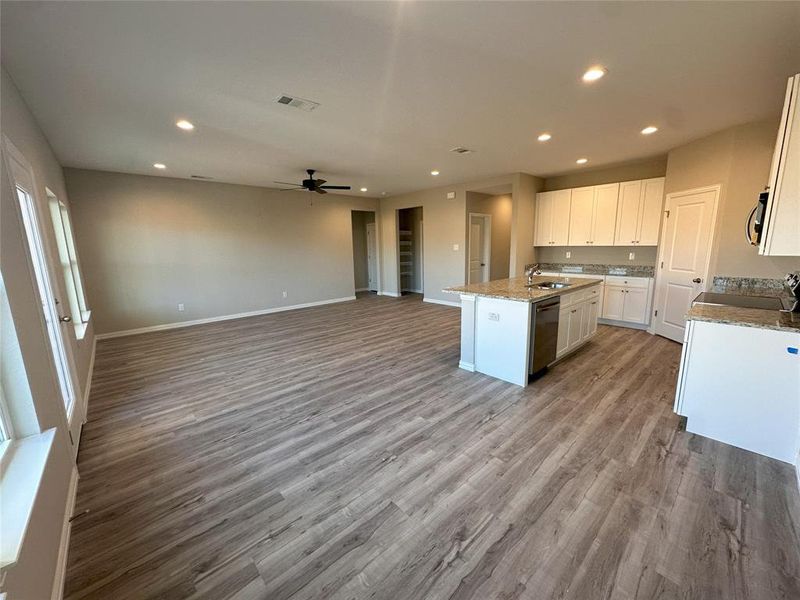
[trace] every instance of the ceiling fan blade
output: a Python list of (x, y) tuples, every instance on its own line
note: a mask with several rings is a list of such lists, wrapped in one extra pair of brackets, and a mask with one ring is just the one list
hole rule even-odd
[(314, 192), (321, 194), (326, 194), (327, 192), (326, 190), (318, 187), (313, 190)]
[(273, 183), (281, 185), (290, 186), (302, 187), (301, 185), (295, 182), (288, 182), (274, 181)]
[(278, 188), (278, 191), (303, 191), (307, 189), (301, 186), (296, 186), (298, 187), (286, 188)]
[(324, 186), (318, 186), (324, 189), (333, 189), (346, 190), (350, 190), (352, 186), (343, 186), (331, 185), (328, 185)]
[(317, 180), (313, 180), (316, 187), (318, 187), (327, 182), (325, 181), (327, 180), (318, 179)]

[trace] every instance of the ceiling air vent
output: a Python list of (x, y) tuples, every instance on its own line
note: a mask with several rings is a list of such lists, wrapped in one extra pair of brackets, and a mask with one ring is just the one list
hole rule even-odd
[(213, 180), (214, 178), (209, 176), (197, 175), (192, 174), (194, 175), (190, 175), (190, 178), (200, 180)]
[(455, 147), (450, 150), (451, 152), (459, 154), (466, 154), (473, 153), (474, 151), (470, 149), (463, 147)]
[(285, 95), (281, 95), (274, 99), (276, 103), (301, 109), (309, 112), (315, 110), (319, 105), (319, 103), (297, 97)]

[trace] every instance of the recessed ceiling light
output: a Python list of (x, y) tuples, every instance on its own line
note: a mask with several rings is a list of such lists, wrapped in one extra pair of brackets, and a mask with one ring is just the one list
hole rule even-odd
[(181, 129), (188, 131), (190, 131), (194, 129), (194, 125), (190, 122), (187, 120), (183, 119), (176, 121), (176, 126)]
[(437, 176), (441, 173), (437, 170), (432, 170), (431, 173), (432, 176)]
[(367, 192), (369, 188), (363, 187), (359, 189), (361, 190), (359, 191), (363, 192)]
[(606, 73), (606, 69), (601, 66), (593, 66), (584, 73), (582, 77), (583, 81), (588, 82), (592, 82), (598, 80), (603, 77)]
[(588, 161), (588, 159), (586, 158), (580, 158), (576, 160), (576, 163), (580, 165), (586, 164)]
[(551, 134), (547, 133), (543, 133), (538, 136), (538, 141), (543, 142), (549, 141), (552, 137)]
[(648, 126), (641, 130), (642, 135), (649, 135), (654, 133), (658, 131), (658, 127), (650, 125), (652, 126)]
[(166, 169), (166, 165), (162, 163), (154, 163), (153, 166), (154, 168), (159, 169), (161, 170)]

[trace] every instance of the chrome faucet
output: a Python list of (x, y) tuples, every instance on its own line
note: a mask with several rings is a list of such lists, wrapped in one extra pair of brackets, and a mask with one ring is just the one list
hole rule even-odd
[(526, 268), (525, 273), (527, 280), (528, 284), (533, 284), (533, 277), (536, 276), (541, 275), (541, 271), (539, 268), (539, 263), (531, 265)]

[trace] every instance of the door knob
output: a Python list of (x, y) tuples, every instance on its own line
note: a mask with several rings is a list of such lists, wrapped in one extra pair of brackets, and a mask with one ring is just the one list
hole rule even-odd
[(701, 283), (701, 278), (695, 278), (691, 281), (694, 283)]
[(60, 322), (64, 323), (68, 323), (72, 321), (71, 317), (69, 316), (60, 316), (59, 319)]

